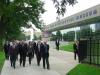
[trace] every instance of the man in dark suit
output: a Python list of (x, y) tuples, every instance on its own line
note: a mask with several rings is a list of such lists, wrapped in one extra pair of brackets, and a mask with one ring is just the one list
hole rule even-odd
[(36, 42), (34, 42), (36, 41), (32, 42), (32, 52), (33, 56), (32, 56), (34, 59), (34, 55), (36, 50)]
[(17, 56), (16, 43), (14, 42), (12, 43), (10, 43), (10, 49), (9, 53), (10, 55), (11, 67), (14, 67), (15, 70), (15, 65)]
[(44, 42), (42, 51), (41, 52), (43, 60), (43, 67), (45, 70), (45, 62), (47, 66), (47, 69), (50, 69), (49, 62), (49, 44), (48, 46), (47, 42)]
[(27, 44), (28, 43), (23, 42), (22, 49), (22, 57), (23, 67), (25, 67), (26, 58), (28, 49)]
[(9, 59), (9, 49), (10, 45), (7, 41), (4, 45), (4, 46), (5, 58), (8, 59)]
[(55, 42), (56, 46), (56, 49), (59, 50), (59, 44), (60, 46), (59, 40), (58, 38)]
[(37, 45), (36, 46), (36, 52), (35, 50), (37, 61), (37, 65), (40, 66), (41, 56), (41, 52), (43, 48), (43, 43), (42, 45), (41, 41), (38, 41)]

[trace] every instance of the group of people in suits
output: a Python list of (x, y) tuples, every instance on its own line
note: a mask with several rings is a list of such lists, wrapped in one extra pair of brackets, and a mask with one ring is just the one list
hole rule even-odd
[(20, 60), (20, 67), (23, 63), (23, 67), (25, 67), (26, 59), (27, 56), (29, 60), (29, 64), (31, 65), (31, 61), (33, 57), (34, 58), (35, 55), (37, 60), (37, 65), (40, 66), (40, 62), (42, 58), (43, 60), (43, 67), (45, 70), (45, 63), (47, 65), (47, 69), (50, 69), (49, 60), (49, 43), (48, 45), (46, 41), (44, 42), (39, 41), (37, 42), (32, 42), (18, 41), (15, 41), (11, 42), (6, 42), (4, 45), (4, 50), (6, 59), (9, 59), (10, 56), (11, 67), (14, 67), (15, 69), (15, 65), (17, 58), (18, 60), (18, 55), (20, 58), (19, 62)]

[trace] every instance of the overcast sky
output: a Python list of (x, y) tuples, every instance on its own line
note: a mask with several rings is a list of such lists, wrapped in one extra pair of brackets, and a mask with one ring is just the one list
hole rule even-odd
[[(79, 2), (77, 4), (72, 7), (73, 6), (67, 6), (67, 12), (66, 12), (64, 17), (66, 17), (72, 15), (81, 11), (89, 8), (98, 4), (100, 4), (100, 0), (76, 0)], [(51, 23), (56, 21), (57, 13), (56, 15), (56, 10), (53, 4), (52, 0), (41, 0), (45, 2), (44, 8), (47, 10), (42, 16), (42, 18), (46, 24), (47, 25)]]
[[(74, 14), (79, 12), (83, 10), (84, 10), (94, 6), (100, 4), (100, 0), (77, 0), (79, 2), (75, 5), (73, 7), (72, 6), (69, 6), (67, 5), (67, 12), (65, 13), (64, 17), (61, 18), (67, 17)], [(44, 8), (45, 8), (46, 12), (42, 15), (42, 18), (44, 21), (45, 24), (47, 25), (56, 21), (57, 13), (56, 13), (56, 8), (54, 7), (52, 0), (41, 0), (45, 2)], [(66, 31), (73, 30), (73, 29), (67, 29)], [(41, 31), (37, 29), (37, 31)], [(35, 28), (36, 29), (33, 25), (33, 28)], [(63, 31), (62, 31), (63, 32)], [(65, 31), (64, 31), (65, 32)], [(32, 35), (33, 35), (33, 34)]]

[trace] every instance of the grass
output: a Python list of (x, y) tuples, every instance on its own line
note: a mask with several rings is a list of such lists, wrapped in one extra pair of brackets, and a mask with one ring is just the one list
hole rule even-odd
[(86, 64), (80, 64), (75, 67), (75, 68), (68, 72), (70, 73), (66, 74), (67, 75), (100, 75), (100, 68), (95, 66), (93, 66)]
[(61, 46), (60, 45), (60, 50), (69, 51), (69, 52), (73, 52), (73, 43), (69, 43), (69, 44)]
[(0, 51), (0, 72), (1, 72), (5, 59), (4, 52)]

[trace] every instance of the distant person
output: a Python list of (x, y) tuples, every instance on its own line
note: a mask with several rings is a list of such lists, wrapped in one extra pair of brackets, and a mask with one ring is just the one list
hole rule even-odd
[(37, 65), (40, 66), (41, 56), (41, 52), (43, 48), (41, 41), (38, 41), (37, 45), (36, 46), (36, 52), (35, 50), (37, 61)]
[(76, 56), (78, 56), (78, 41), (75, 41), (73, 45), (74, 53), (74, 58), (76, 61)]
[(56, 46), (56, 49), (59, 50), (59, 47), (60, 43), (58, 38), (55, 42)]
[(49, 44), (46, 43), (48, 42), (44, 42), (43, 47), (45, 49), (42, 49), (41, 54), (42, 54), (43, 62), (43, 67), (45, 70), (45, 63), (47, 65), (47, 69), (50, 69), (49, 60)]
[(11, 67), (14, 67), (15, 70), (15, 66), (17, 55), (16, 45), (14, 41), (13, 44), (11, 41), (10, 46), (10, 53), (9, 51), (10, 55)]
[(23, 58), (23, 51), (22, 42), (20, 41), (18, 45), (18, 47), (20, 58), (20, 66), (21, 66)]
[(22, 47), (22, 61), (20, 62), (23, 62), (23, 67), (25, 67), (26, 59), (28, 49), (27, 44), (28, 43), (23, 42)]
[(8, 59), (9, 59), (9, 49), (10, 45), (7, 41), (4, 45), (4, 46), (5, 58)]
[(32, 42), (32, 53), (33, 53), (32, 57), (34, 58), (34, 56), (36, 49), (36, 42), (34, 42), (36, 41)]
[(26, 53), (28, 53), (29, 61), (29, 65), (31, 65), (32, 58), (33, 54), (33, 53), (32, 49), (33, 51), (32, 46), (32, 42), (29, 42), (28, 48), (28, 52)]

